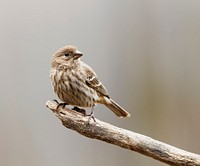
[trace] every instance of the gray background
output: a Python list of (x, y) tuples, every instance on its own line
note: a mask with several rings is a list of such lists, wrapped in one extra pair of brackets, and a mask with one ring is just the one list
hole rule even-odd
[(62, 46), (69, 44), (75, 44), (85, 56), (81, 59), (93, 67), (113, 98), (128, 111), (133, 115), (128, 119), (119, 119), (106, 108), (99, 105), (95, 110), (96, 117), (110, 123), (148, 136), (195, 153), (200, 153), (200, 134), (199, 130), (200, 122), (200, 17), (200, 0), (127, 0), (123, 1), (115, 0), (59, 0), (34, 0), (30, 1), (24, 0), (9, 0), (5, 1), (0, 0), (0, 54), (1, 58), (0, 65), (1, 76), (0, 81), (1, 100), (0, 131), (0, 165), (5, 166), (15, 165), (20, 166), (45, 166), (64, 166), (68, 165), (97, 166), (108, 165), (112, 166), (129, 165), (146, 165), (159, 166), (164, 164), (139, 154), (102, 142), (86, 138), (63, 127), (60, 122), (45, 106), (46, 100), (57, 98), (52, 90), (49, 79), (49, 75), (51, 55)]

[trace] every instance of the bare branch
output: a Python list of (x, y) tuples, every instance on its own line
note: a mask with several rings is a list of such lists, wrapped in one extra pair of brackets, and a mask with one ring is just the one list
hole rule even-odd
[(96, 123), (92, 120), (88, 121), (88, 117), (86, 117), (82, 114), (72, 110), (65, 108), (60, 107), (56, 109), (58, 104), (51, 101), (46, 101), (46, 105), (49, 109), (53, 111), (56, 116), (61, 120), (64, 126), (70, 129), (74, 130), (83, 135), (90, 138), (97, 139), (104, 141), (108, 143), (116, 145), (129, 150), (135, 151), (165, 163), (176, 166), (182, 165), (186, 166), (200, 166), (200, 155), (189, 152), (172, 146), (143, 135), (126, 130), (109, 124), (96, 119)]

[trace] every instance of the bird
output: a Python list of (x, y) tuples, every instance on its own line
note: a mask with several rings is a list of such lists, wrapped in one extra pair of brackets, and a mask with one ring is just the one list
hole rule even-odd
[(119, 117), (129, 117), (131, 113), (129, 113), (112, 99), (110, 97), (106, 89), (99, 79), (97, 75), (93, 69), (88, 65), (79, 59), (83, 56), (83, 53), (78, 50), (74, 45), (68, 45), (61, 48), (53, 54), (51, 61), (50, 79), (54, 91), (62, 102), (64, 102), (64, 105), (70, 105), (75, 107), (73, 108), (91, 108), (91, 116), (93, 116), (93, 111), (94, 107), (98, 104), (102, 104), (109, 108), (113, 113)]

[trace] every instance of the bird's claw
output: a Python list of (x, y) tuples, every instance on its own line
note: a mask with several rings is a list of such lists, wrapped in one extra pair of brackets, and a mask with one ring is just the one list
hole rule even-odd
[(56, 108), (56, 111), (61, 105), (63, 109), (64, 109), (66, 105), (69, 105), (66, 103), (59, 103), (56, 99), (52, 100), (58, 104)]
[(92, 112), (88, 115), (84, 115), (89, 117), (88, 120), (88, 125), (89, 123), (92, 118), (95, 123), (96, 121), (96, 120), (94, 116), (94, 113)]
[(60, 103), (55, 99), (52, 100), (58, 104)]

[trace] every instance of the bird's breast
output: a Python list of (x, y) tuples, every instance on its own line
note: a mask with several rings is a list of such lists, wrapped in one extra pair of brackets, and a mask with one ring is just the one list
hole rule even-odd
[(82, 73), (72, 70), (64, 70), (66, 71), (52, 69), (50, 73), (50, 76), (53, 88), (59, 99), (68, 104), (82, 107), (91, 107), (95, 105), (98, 102), (99, 98), (99, 97), (96, 91), (93, 89), (87, 86), (87, 85), (85, 82), (83, 75), (80, 74)]

